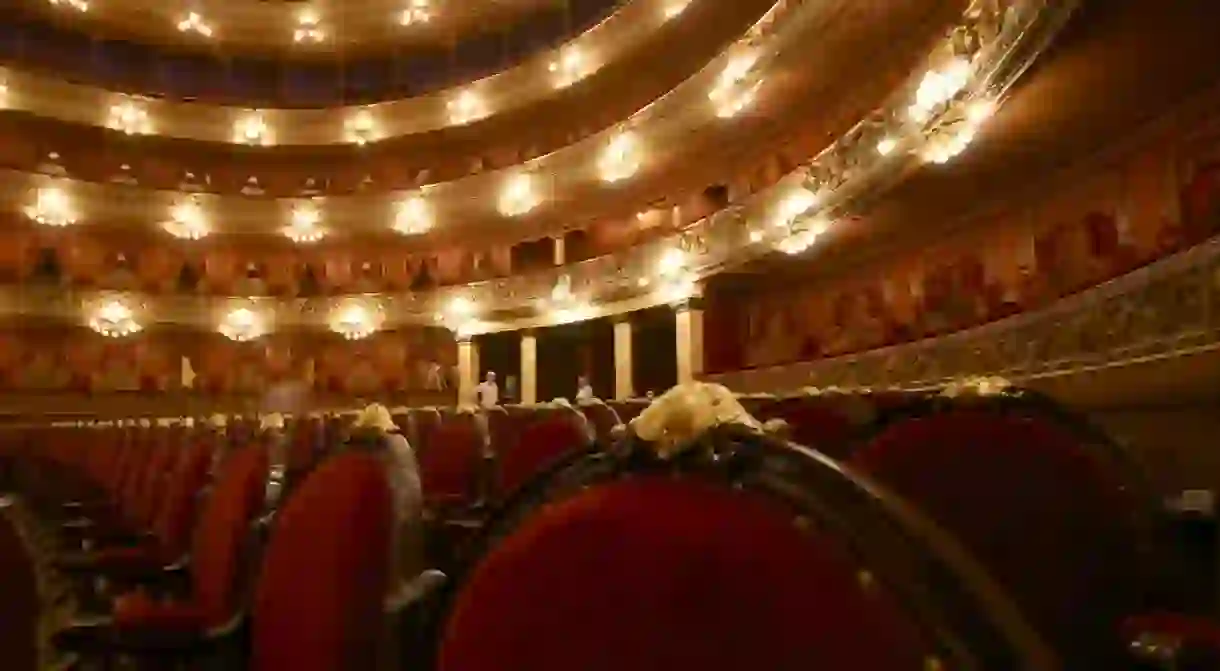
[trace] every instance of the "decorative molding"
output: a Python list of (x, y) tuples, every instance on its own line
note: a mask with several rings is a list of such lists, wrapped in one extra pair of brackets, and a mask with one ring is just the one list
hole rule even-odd
[(1220, 280), (1220, 237), (1080, 293), (1057, 301), (1046, 309), (1025, 313), (952, 334), (852, 355), (769, 368), (713, 375), (707, 378), (744, 393), (814, 387), (923, 389), (940, 386), (953, 379), (978, 376), (999, 376), (1018, 384), (1044, 378), (1078, 374), (1154, 360), (1188, 355), (1220, 348)]

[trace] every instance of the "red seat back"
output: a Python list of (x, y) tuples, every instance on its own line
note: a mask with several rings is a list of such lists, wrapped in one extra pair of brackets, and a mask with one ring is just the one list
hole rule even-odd
[(382, 463), (373, 453), (351, 452), (334, 456), (308, 477), (278, 515), (276, 528), (267, 547), (254, 603), (251, 671), (328, 671), (376, 668), (382, 625), (383, 604), (390, 580), (389, 562), (393, 521), (391, 493)]
[(247, 558), (251, 522), (261, 507), (269, 465), (268, 454), (262, 449), (247, 448), (236, 450), (226, 461), (208, 496), (195, 531), (192, 546), (191, 570), (194, 601), (210, 627), (223, 624), (236, 614), (239, 604), (243, 564)]
[(182, 449), (183, 454), (166, 488), (166, 492), (158, 511), (154, 531), (168, 560), (174, 560), (188, 550), (190, 531), (195, 523), (203, 491), (206, 485), (212, 460), (212, 450), (209, 441), (196, 439)]
[(522, 430), (516, 443), (510, 450), (498, 455), (497, 478), (497, 493), (502, 497), (508, 495), (566, 455), (589, 445), (590, 440), (584, 418), (573, 410), (564, 409), (542, 417), (530, 423)]
[(958, 410), (899, 422), (879, 435), (853, 457), (851, 464), (917, 505), (951, 533), (1009, 590), (1033, 624), (1072, 661), (1096, 665), (1106, 650), (1118, 651), (1117, 628), (1121, 615), (1139, 607), (1138, 587), (1146, 583), (1140, 569), (1134, 504), (1103, 457), (1088, 450), (1070, 431), (1044, 419), (1006, 415), (993, 410)]
[(459, 592), (442, 639), (439, 664), (440, 671), (670, 671), (684, 668), (705, 671), (807, 671), (812, 668), (878, 671), (925, 668), (929, 648), (919, 627), (883, 589), (861, 590), (854, 557), (836, 538), (799, 529), (788, 509), (769, 497), (692, 477), (681, 479), (644, 476), (587, 489), (564, 501), (544, 506), (486, 556)]
[(418, 452), (418, 456), (424, 499), (430, 505), (460, 504), (470, 502), (476, 497), (479, 471), (482, 460), (484, 436), (470, 416), (449, 418), (450, 419), (433, 427), (427, 440), (427, 448)]

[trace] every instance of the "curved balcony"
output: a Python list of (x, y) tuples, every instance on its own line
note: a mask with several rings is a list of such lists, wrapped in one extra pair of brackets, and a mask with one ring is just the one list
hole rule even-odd
[[(0, 24), (0, 61), (20, 68), (46, 72), (69, 81), (154, 97), (217, 102), (251, 106), (314, 107), (367, 103), (409, 97), (468, 82), (511, 68), (554, 48), (611, 17), (623, 2), (619, 0), (573, 0), (560, 3), (518, 2), (509, 7), (500, 2), (500, 20), (487, 22), (474, 11), (457, 12), (457, 31), (415, 32), (417, 39), (383, 14), (371, 23), (368, 16), (350, 23), (352, 39), (358, 39), (370, 28), (396, 33), (393, 43), (366, 41), (363, 58), (355, 48), (344, 58), (319, 59), (316, 47), (312, 59), (302, 59), (302, 48), (276, 55), (233, 54), (204, 39), (192, 49), (144, 42), (141, 37), (182, 35), (173, 29), (181, 17), (161, 23), (146, 16), (147, 6), (141, 6), (141, 34), (134, 41), (131, 35), (96, 36), (82, 31), (79, 24), (33, 16)], [(257, 23), (217, 32), (217, 36), (257, 38), (264, 51), (271, 45), (283, 52), (283, 41), (292, 38), (292, 21), (284, 21), (269, 30), (257, 30)], [(229, 3), (237, 15), (251, 12), (248, 3)], [(470, 20), (495, 28), (471, 32)], [(271, 8), (260, 11), (279, 13), (296, 8)], [(167, 5), (153, 12), (173, 13), (175, 8)], [(522, 9), (515, 21), (503, 14)], [(379, 55), (366, 55), (370, 48), (384, 51)], [(637, 4), (656, 5), (652, 0), (644, 0)]]
[(940, 387), (951, 380), (974, 376), (1000, 376), (1022, 385), (1066, 376), (1082, 375), (1220, 350), (1220, 284), (1220, 239), (1213, 239), (1098, 286), (1057, 301), (1044, 308), (942, 336), (844, 356), (768, 368), (711, 375), (707, 378), (743, 392), (769, 392), (806, 387), (879, 388), (922, 389)]
[[(587, 316), (631, 311), (675, 300), (671, 291), (658, 290), (658, 265), (677, 249), (683, 256), (684, 277), (700, 278), (749, 256), (768, 253), (777, 242), (755, 234), (759, 226), (774, 219), (777, 210), (783, 210), (794, 185), (806, 184), (811, 176), (824, 175), (837, 200), (861, 191), (864, 184), (893, 178), (893, 169), (909, 169), (912, 156), (901, 154), (878, 157), (877, 142), (895, 129), (874, 120), (903, 118), (922, 75), (896, 90), (882, 110), (785, 182), (740, 207), (730, 208), (710, 217), (678, 236), (635, 247), (630, 253), (600, 258), (561, 269), (422, 293), (395, 294), (365, 297), (380, 302), (387, 324), (432, 323), (457, 299), (478, 307), (480, 331), (536, 327), (554, 323), (555, 316), (538, 312), (539, 301), (546, 301), (561, 280), (576, 294), (596, 305)], [(1033, 1), (1001, 9), (1002, 17), (984, 12), (971, 14), (968, 20), (994, 29), (968, 33), (981, 36), (976, 79), (971, 85), (1000, 95), (1036, 56), (1073, 8), (1069, 5), (1057, 5), (1052, 11)], [(207, 326), (218, 312), (228, 309), (233, 300), (189, 297), (161, 299), (132, 294), (124, 299), (142, 305), (151, 321)], [(10, 313), (73, 320), (79, 319), (82, 304), (99, 299), (96, 292), (50, 295), (35, 291), (19, 292), (9, 305)], [(276, 311), (276, 323), (287, 326), (320, 324), (339, 298), (295, 300), (267, 307)], [(955, 41), (963, 28), (958, 27), (947, 39)]]
[[(764, 79), (757, 90), (756, 113), (744, 113), (740, 119), (718, 119), (705, 94), (721, 74), (720, 64), (705, 70), (682, 90), (704, 101), (694, 108), (676, 93), (647, 108), (638, 130), (647, 153), (636, 174), (608, 185), (596, 161), (617, 133), (591, 139), (523, 166), (519, 172), (486, 173), (430, 189), (426, 195), (435, 206), (436, 234), (452, 241), (474, 229), (506, 242), (553, 234), (596, 216), (627, 216), (673, 193), (701, 189), (723, 177), (724, 165), (748, 163), (774, 151), (774, 142), (789, 141), (777, 120), (809, 114), (807, 137), (824, 139), (842, 132), (849, 123), (864, 116), (901, 82), (948, 24), (952, 8), (912, 5), (902, 21), (887, 23), (877, 9), (857, 5), (830, 15), (811, 5), (777, 27), (774, 47), (767, 46), (757, 70)], [(161, 220), (176, 195), (115, 187), (92, 187), (93, 194), (78, 205), (83, 219)], [(327, 227), (336, 232), (385, 231), (393, 204), (413, 193), (331, 199), (317, 204)], [(224, 228), (245, 233), (281, 228), (288, 202), (259, 199), (203, 199)], [(506, 217), (500, 197), (508, 182), (525, 172), (537, 178), (537, 207)], [(887, 70), (868, 69), (866, 80), (855, 76), (863, 65), (854, 55), (861, 43), (888, 50)], [(17, 200), (25, 190), (48, 183), (9, 174), (7, 192)], [(822, 27), (852, 11), (854, 29), (823, 34)], [(563, 170), (569, 156), (587, 156), (579, 170)], [(833, 114), (812, 116), (814, 109), (826, 112), (828, 98), (843, 104)], [(805, 67), (810, 57), (826, 64), (824, 68)], [(692, 134), (692, 120), (709, 130)], [(382, 220), (369, 214), (381, 212)]]
[[(460, 3), (446, 3), (435, 0), (314, 0), (309, 3), (196, 1), (185, 7), (175, 3), (148, 3), (137, 0), (109, 0), (103, 4), (68, 2), (49, 3), (44, 0), (14, 0), (14, 10), (27, 20), (62, 25), (101, 39), (122, 40), (151, 46), (200, 50), (205, 45), (232, 55), (292, 53), (295, 58), (334, 58), (394, 50), (396, 46), (443, 43), (446, 38), (480, 32), (485, 26), (502, 25), (507, 33), (518, 23), (539, 21), (553, 14), (562, 14), (572, 21), (584, 20), (605, 4), (602, 0), (572, 0), (557, 4), (541, 0), (470, 0)], [(193, 12), (197, 19), (186, 19)]]

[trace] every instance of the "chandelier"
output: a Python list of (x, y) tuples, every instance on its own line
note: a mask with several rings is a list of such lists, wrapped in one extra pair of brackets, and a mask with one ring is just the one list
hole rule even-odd
[(296, 243), (305, 244), (317, 242), (325, 236), (325, 232), (321, 227), (321, 213), (313, 203), (302, 203), (294, 208), (291, 217), (291, 223), (283, 231), (284, 235)]
[(163, 225), (165, 230), (175, 237), (186, 240), (198, 240), (208, 235), (209, 231), (202, 209), (194, 199), (189, 199), (176, 204), (171, 210), (171, 220)]
[(246, 342), (259, 338), (263, 333), (262, 321), (254, 311), (247, 308), (239, 308), (228, 313), (219, 326), (218, 331), (223, 335), (231, 340), (238, 342)]
[(76, 223), (76, 215), (66, 194), (63, 190), (57, 187), (44, 187), (37, 190), (35, 205), (26, 208), (25, 212), (28, 217), (39, 224), (56, 227), (64, 227)]
[(420, 196), (413, 196), (399, 203), (396, 209), (393, 226), (395, 231), (404, 235), (415, 235), (424, 233), (432, 227), (432, 215), (427, 202)]
[(374, 334), (378, 329), (378, 320), (375, 314), (359, 303), (350, 303), (336, 312), (331, 322), (331, 330), (348, 340), (358, 340), (366, 338)]
[(349, 141), (361, 146), (377, 139), (377, 125), (372, 113), (368, 110), (360, 110), (347, 121), (345, 125), (347, 134)]
[(107, 123), (107, 127), (129, 135), (142, 134), (150, 134), (152, 130), (150, 119), (146, 110), (136, 102), (128, 100), (114, 105), (110, 108)]
[(409, 5), (400, 13), (400, 23), (405, 26), (428, 22), (431, 18), (431, 12), (428, 0), (409, 0)]
[(143, 327), (137, 322), (131, 309), (119, 301), (113, 300), (105, 303), (95, 310), (89, 321), (89, 327), (105, 337), (118, 338), (129, 336), (141, 331)]

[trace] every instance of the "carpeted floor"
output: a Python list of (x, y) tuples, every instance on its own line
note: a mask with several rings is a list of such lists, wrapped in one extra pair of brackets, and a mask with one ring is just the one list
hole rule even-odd
[(0, 667), (8, 671), (37, 671), (39, 665), (37, 644), (40, 618), (37, 576), (33, 560), (15, 525), (7, 503), (0, 498)]

